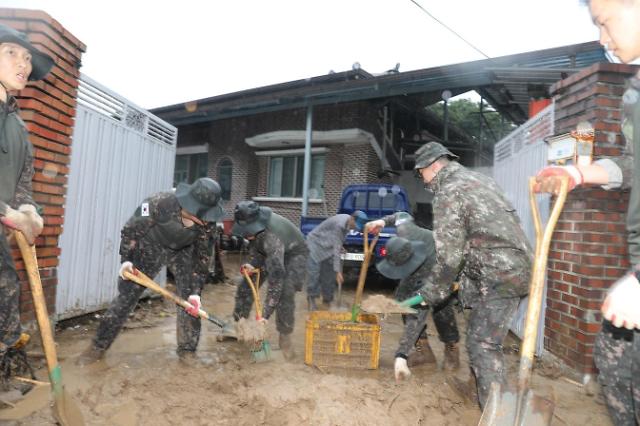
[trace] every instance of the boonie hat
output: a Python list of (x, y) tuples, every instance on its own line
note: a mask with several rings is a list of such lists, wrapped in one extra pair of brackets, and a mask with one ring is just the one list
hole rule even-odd
[(378, 271), (386, 277), (393, 279), (402, 279), (407, 277), (417, 269), (427, 258), (427, 244), (422, 241), (411, 241), (405, 238), (396, 236), (388, 240), (385, 246), (387, 253), (386, 257), (381, 261), (376, 264)]
[(220, 185), (214, 180), (207, 177), (197, 179), (193, 184), (180, 183), (176, 189), (175, 193), (179, 203), (182, 208), (204, 221), (213, 222), (224, 216), (225, 212), (220, 204), (222, 191)]
[(0, 24), (0, 43), (13, 43), (21, 46), (28, 50), (31, 54), (32, 71), (28, 79), (30, 81), (35, 81), (40, 80), (46, 76), (53, 66), (54, 61), (50, 56), (36, 49), (28, 40), (26, 34), (25, 34), (5, 25)]
[(265, 229), (268, 223), (272, 213), (271, 209), (267, 207), (261, 207), (254, 201), (242, 201), (236, 205), (234, 212), (234, 225), (232, 229), (232, 233), (243, 237), (252, 236), (257, 234)]

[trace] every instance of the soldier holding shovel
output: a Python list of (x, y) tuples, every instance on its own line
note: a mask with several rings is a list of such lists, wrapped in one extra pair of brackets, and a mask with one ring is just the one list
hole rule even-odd
[[(599, 370), (598, 379), (602, 387), (612, 419), (616, 425), (640, 425), (640, 178), (637, 154), (640, 150), (640, 72), (628, 81), (628, 87), (623, 96), (622, 108), (624, 115), (622, 130), (626, 146), (622, 156), (614, 158), (602, 158), (589, 165), (551, 166), (539, 171), (537, 178), (539, 191), (557, 193), (560, 184), (555, 176), (568, 176), (570, 182), (569, 189), (585, 185), (600, 185), (605, 189), (632, 188), (627, 212), (628, 250), (632, 269), (612, 286), (601, 308), (604, 319), (603, 326), (595, 341), (594, 361)], [(626, 64), (640, 59), (640, 0), (589, 0), (588, 4), (593, 21), (600, 31), (600, 43)]]
[[(33, 244), (43, 228), (43, 220), (38, 213), (32, 195), (32, 178), (34, 174), (32, 145), (30, 144), (24, 123), (19, 116), (19, 109), (16, 99), (9, 93), (24, 89), (29, 81), (41, 80), (47, 75), (53, 64), (52, 58), (36, 49), (27, 39), (25, 35), (4, 25), (0, 25), (0, 222), (7, 228), (17, 229), (23, 233), (29, 244)], [(29, 340), (29, 336), (21, 332), (19, 308), (20, 292), (20, 285), (7, 238), (7, 230), (0, 226), (0, 359), (4, 359), (5, 355), (12, 349), (19, 349)]]
[(201, 324), (198, 312), (200, 305), (200, 295), (208, 273), (210, 251), (209, 244), (211, 233), (215, 231), (215, 221), (225, 215), (221, 205), (221, 188), (215, 180), (206, 177), (196, 180), (192, 185), (180, 183), (175, 192), (163, 192), (152, 195), (143, 202), (122, 229), (120, 251), (122, 262), (118, 284), (118, 295), (102, 318), (91, 346), (78, 358), (77, 363), (81, 365), (90, 363), (102, 358), (119, 333), (128, 316), (132, 312), (145, 288), (123, 277), (124, 271), (135, 274), (136, 268), (151, 277), (157, 275), (164, 264), (174, 273), (178, 295), (191, 303), (193, 309), (185, 310), (177, 307), (177, 353), (184, 361), (193, 358), (199, 339)]
[[(262, 207), (253, 201), (241, 201), (235, 208), (233, 233), (249, 240), (249, 248), (250, 262), (240, 267), (249, 274), (253, 273), (254, 269), (264, 267), (269, 282), (266, 299), (263, 304), (263, 312), (258, 315), (266, 322), (275, 311), (276, 315), (276, 327), (279, 333), (279, 345), (286, 360), (291, 360), (295, 355), (291, 339), (295, 321), (295, 291), (301, 291), (306, 280), (306, 269), (308, 257), (308, 250), (303, 236), (299, 229), (287, 219), (275, 213), (269, 207)], [(247, 282), (243, 278), (237, 288), (233, 317), (237, 321), (241, 318), (248, 318), (253, 304), (253, 296)]]

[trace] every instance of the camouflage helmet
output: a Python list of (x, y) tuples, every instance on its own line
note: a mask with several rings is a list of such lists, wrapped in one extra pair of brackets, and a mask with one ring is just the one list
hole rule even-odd
[(417, 173), (419, 169), (428, 167), (440, 157), (447, 156), (450, 158), (455, 159), (460, 158), (454, 154), (438, 142), (428, 142), (417, 150), (415, 153), (415, 164), (414, 169)]

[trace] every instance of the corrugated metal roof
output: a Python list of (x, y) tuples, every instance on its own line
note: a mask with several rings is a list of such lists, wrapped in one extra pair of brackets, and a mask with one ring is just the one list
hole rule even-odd
[(448, 89), (457, 94), (472, 90), (478, 91), (500, 112), (519, 125), (528, 119), (528, 104), (530, 99), (546, 95), (549, 86), (571, 74), (595, 63), (608, 61), (603, 48), (596, 42), (578, 44), (482, 60), (386, 75), (374, 76), (360, 69), (237, 92), (154, 109), (152, 113), (177, 126), (307, 106), (385, 98), (391, 98), (397, 96), (412, 97), (424, 106), (439, 102), (442, 90)]

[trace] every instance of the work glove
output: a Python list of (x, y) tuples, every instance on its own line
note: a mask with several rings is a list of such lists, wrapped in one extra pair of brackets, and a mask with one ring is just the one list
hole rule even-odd
[(245, 273), (246, 273), (249, 275), (251, 275), (255, 273), (255, 269), (251, 264), (247, 263), (240, 265), (240, 271), (241, 275)]
[(201, 308), (201, 299), (199, 295), (190, 295), (187, 300), (190, 305), (188, 308), (185, 308), (185, 311), (190, 315), (196, 318), (199, 318), (199, 311)]
[(0, 221), (9, 228), (20, 230), (29, 244), (33, 245), (37, 236), (42, 232), (43, 226), (43, 219), (37, 212), (34, 206), (29, 204), (24, 204), (19, 206), (18, 211), (12, 208), (7, 206), (4, 212), (1, 212)]
[(381, 219), (376, 220), (372, 221), (366, 223), (363, 229), (363, 230), (367, 230), (370, 233), (376, 235), (383, 229), (385, 225), (385, 221)]
[(640, 283), (634, 273), (629, 273), (617, 281), (610, 289), (601, 308), (604, 318), (610, 321), (616, 327), (623, 327), (627, 329), (640, 329)]
[(395, 359), (394, 368), (395, 378), (397, 382), (407, 379), (411, 376), (411, 372), (408, 367), (406, 358), (401, 357), (396, 357)]
[(568, 191), (572, 191), (575, 187), (584, 183), (584, 177), (579, 169), (574, 166), (570, 165), (568, 166), (548, 166), (539, 171), (536, 176), (536, 183), (534, 187), (534, 191), (540, 193), (547, 193), (558, 194), (560, 189), (560, 181), (559, 177), (565, 176), (569, 177)]
[(128, 261), (126, 261), (121, 264), (118, 274), (121, 278), (125, 280), (127, 279), (124, 275), (125, 271), (135, 275), (135, 271), (132, 262)]

